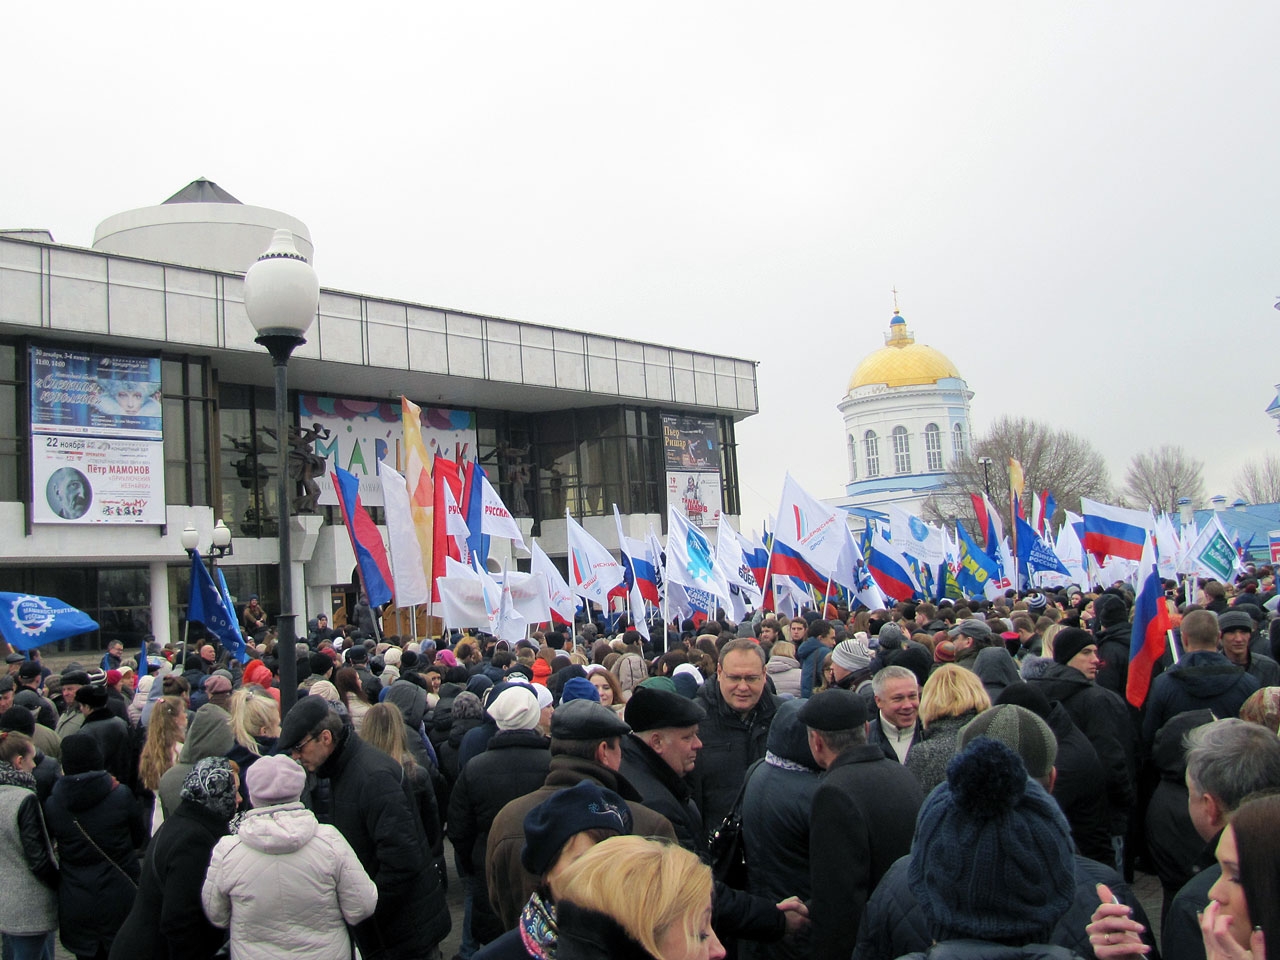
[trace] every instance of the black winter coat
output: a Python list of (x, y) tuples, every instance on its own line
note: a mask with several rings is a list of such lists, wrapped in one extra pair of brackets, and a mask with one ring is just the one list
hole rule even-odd
[(764, 757), (770, 725), (777, 710), (778, 698), (765, 691), (754, 709), (744, 719), (724, 701), (717, 681), (713, 678), (701, 687), (695, 699), (703, 706), (707, 717), (699, 724), (699, 736), (703, 744), (695, 768), (687, 778), (693, 801), (701, 813), (704, 835), (708, 836), (722, 821), (733, 805), (748, 767), (755, 761)]
[(702, 828), (702, 818), (684, 778), (680, 777), (646, 744), (633, 734), (621, 738), (622, 750), (621, 773), (636, 790), (645, 806), (665, 816), (673, 825), (679, 845), (701, 857), (707, 849), (707, 837)]
[(37, 787), (37, 796), (42, 804), (49, 798), (56, 783), (62, 775), (60, 764), (57, 760), (37, 750), (34, 770), (32, 771)]
[[(910, 856), (904, 856), (892, 865), (866, 906), (852, 960), (892, 960), (911, 953), (928, 951), (933, 940), (926, 915), (911, 890), (908, 877)], [(1151, 956), (1156, 956), (1150, 925), (1140, 902), (1132, 890), (1112, 868), (1078, 855), (1075, 859), (1075, 895), (1071, 905), (1055, 926), (1049, 942), (1088, 960), (1096, 960), (1085, 929), (1098, 902), (1095, 884), (1106, 883), (1121, 902), (1133, 908), (1133, 918), (1148, 928), (1143, 941), (1153, 946)], [(982, 960), (994, 954), (982, 953)]]
[(398, 763), (360, 740), (349, 728), (344, 728), (334, 751), (316, 773), (330, 782), (330, 797), (325, 809), (313, 808), (319, 820), (337, 827), (378, 889), (378, 905), (374, 915), (354, 927), (355, 940), (365, 960), (423, 957), (449, 933), (451, 921), (443, 890), (417, 810), (411, 783)]
[(136, 851), (146, 838), (140, 807), (130, 791), (117, 783), (105, 770), (62, 777), (45, 803), (46, 824), (57, 846), (61, 875), (59, 890), (59, 919), (62, 945), (78, 956), (92, 956), (110, 945), (133, 904), (140, 867)]
[(1233, 664), (1221, 653), (1214, 651), (1197, 651), (1185, 655), (1179, 663), (1172, 666), (1153, 682), (1147, 699), (1143, 724), (1143, 739), (1148, 746), (1153, 744), (1156, 734), (1166, 722), (1178, 714), (1193, 710), (1210, 709), (1217, 718), (1236, 717), (1245, 700), (1258, 688), (1258, 681), (1243, 669)]
[(129, 725), (105, 708), (94, 711), (87, 716), (79, 732), (93, 737), (101, 750), (106, 771), (116, 778), (119, 783), (132, 788), (136, 780), (137, 759), (134, 755)]
[(1184, 712), (1167, 722), (1156, 735), (1152, 756), (1153, 766), (1160, 776), (1149, 802), (1145, 819), (1145, 831), (1149, 855), (1164, 891), (1165, 907), (1194, 874), (1196, 862), (1205, 845), (1191, 820), (1188, 808), (1188, 793), (1185, 782), (1186, 765), (1183, 739), (1187, 732), (1213, 720), (1210, 710)]
[(1096, 680), (1098, 685), (1115, 693), (1123, 700), (1126, 694), (1127, 679), (1130, 651), (1132, 624), (1127, 621), (1112, 624), (1099, 631), (1095, 631), (1098, 655), (1102, 663), (1099, 668)]
[(210, 960), (226, 940), (226, 932), (212, 925), (203, 912), (201, 892), (214, 846), (227, 832), (227, 822), (200, 805), (184, 800), (164, 822), (149, 844), (133, 906), (111, 945), (110, 960)]
[(616, 921), (606, 915), (566, 902), (557, 905), (558, 939), (556, 953), (557, 960), (654, 960), (653, 956), (631, 938)]
[(1055, 762), (1056, 774), (1052, 795), (1069, 823), (1079, 853), (1100, 863), (1110, 863), (1115, 859), (1110, 839), (1108, 808), (1106, 794), (1097, 787), (1105, 781), (1106, 775), (1096, 750), (1060, 703), (1052, 702), (1047, 722), (1057, 739), (1058, 751)]
[(847, 960), (853, 950), (863, 909), (870, 895), (894, 861), (910, 852), (916, 816), (924, 798), (917, 778), (896, 761), (887, 759), (876, 745), (866, 744), (845, 749), (828, 768), (813, 799), (810, 836), (811, 896), (809, 903), (814, 960)]

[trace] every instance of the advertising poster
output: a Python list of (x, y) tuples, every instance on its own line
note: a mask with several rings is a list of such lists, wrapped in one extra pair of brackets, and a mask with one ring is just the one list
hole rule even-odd
[[(333, 467), (338, 466), (354, 474), (359, 479), (359, 493), (363, 506), (384, 506), (381, 480), (376, 465), (386, 459), (396, 470), (404, 471), (403, 437), (400, 403), (300, 394), (299, 399), (299, 427), (305, 437), (313, 436), (312, 447), (316, 455), (326, 461), (326, 473), (315, 478), (320, 490), (319, 505), (337, 505), (333, 487)], [(475, 460), (477, 447), (475, 415), (470, 411), (422, 407), (422, 437), (429, 457), (440, 456), (456, 461)]]
[(160, 358), (156, 357), (119, 356), (32, 345), (30, 349), (33, 522), (51, 524), (165, 524)]
[(692, 524), (700, 528), (714, 528), (718, 526), (723, 501), (722, 497), (718, 425), (714, 419), (664, 414), (662, 418), (668, 506), (674, 508)]

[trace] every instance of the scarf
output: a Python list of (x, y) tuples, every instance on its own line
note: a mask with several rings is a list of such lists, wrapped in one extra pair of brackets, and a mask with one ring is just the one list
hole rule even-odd
[(198, 761), (184, 780), (180, 798), (198, 804), (224, 820), (230, 820), (236, 812), (239, 800), (228, 759), (222, 757), (208, 757)]
[(529, 955), (540, 960), (555, 960), (557, 940), (557, 930), (554, 904), (545, 902), (539, 893), (534, 892), (523, 909), (520, 916), (518, 926), (522, 943)]
[(786, 759), (770, 751), (767, 751), (764, 759), (766, 764), (788, 771), (794, 772), (815, 773), (812, 769), (800, 763)]
[(16, 786), (28, 789), (34, 792), (36, 788), (36, 783), (33, 776), (28, 772), (16, 770), (9, 762), (0, 761), (0, 786)]

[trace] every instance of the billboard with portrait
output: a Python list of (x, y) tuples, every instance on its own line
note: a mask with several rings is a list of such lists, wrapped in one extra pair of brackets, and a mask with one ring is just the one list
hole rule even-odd
[(662, 414), (662, 427), (666, 472), (667, 502), (695, 525), (705, 529), (717, 527), (723, 502), (722, 497), (718, 424), (714, 419), (671, 414)]
[[(382, 506), (384, 502), (377, 464), (385, 459), (400, 472), (404, 471), (403, 433), (400, 403), (299, 394), (299, 427), (306, 434), (316, 434), (312, 446), (316, 455), (326, 461), (326, 474), (315, 479), (320, 489), (319, 504), (336, 505), (331, 468), (337, 465), (358, 477), (361, 502), (365, 506)], [(475, 414), (471, 411), (423, 407), (421, 417), (423, 443), (429, 457), (439, 456), (458, 461), (476, 459), (477, 441)]]
[(52, 524), (165, 524), (164, 469), (160, 357), (106, 354), (60, 347), (33, 345), (30, 349), (30, 427), (32, 450), (32, 522)]

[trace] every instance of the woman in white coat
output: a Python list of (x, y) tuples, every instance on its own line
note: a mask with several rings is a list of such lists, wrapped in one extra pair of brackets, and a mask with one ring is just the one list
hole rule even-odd
[(347, 960), (351, 955), (347, 929), (374, 914), (378, 893), (347, 842), (333, 826), (322, 824), (298, 801), (305, 783), (305, 771), (287, 755), (261, 757), (245, 774), (254, 808), (244, 815), (237, 833), (220, 840), (214, 850), (202, 892), (204, 911), (214, 925), (230, 928), (231, 960), (262, 960), (293, 957), (311, 960)]

